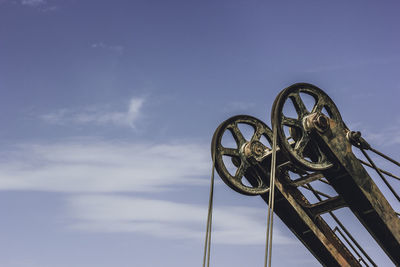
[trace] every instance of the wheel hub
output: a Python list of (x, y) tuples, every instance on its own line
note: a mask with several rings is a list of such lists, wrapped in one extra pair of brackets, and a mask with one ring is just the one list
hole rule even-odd
[(326, 132), (329, 128), (329, 118), (323, 114), (319, 113), (315, 112), (317, 113), (312, 113), (308, 115), (303, 118), (303, 126), (305, 130), (309, 132), (313, 129), (315, 129), (320, 132), (322, 133)]
[(246, 158), (251, 160), (253, 159), (259, 162), (267, 155), (270, 150), (269, 148), (268, 148), (263, 144), (259, 141), (251, 141), (244, 144), (243, 148), (243, 152)]

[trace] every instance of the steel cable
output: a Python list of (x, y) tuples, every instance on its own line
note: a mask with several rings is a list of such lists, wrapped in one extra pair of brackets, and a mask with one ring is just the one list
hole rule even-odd
[(390, 173), (382, 170), (376, 166), (376, 165), (366, 152), (365, 150), (369, 150), (373, 152), (387, 160), (397, 165), (398, 166), (400, 166), (400, 163), (386, 155), (372, 148), (370, 144), (363, 138), (361, 137), (361, 133), (359, 132), (349, 132), (348, 137), (351, 143), (360, 149), (362, 153), (365, 157), (368, 160), (369, 164), (360, 160), (360, 162), (374, 169), (392, 193), (396, 199), (400, 202), (400, 198), (399, 196), (387, 180), (383, 174), (384, 173), (394, 178), (398, 179), (398, 177), (396, 177)]
[[(393, 174), (380, 168), (378, 168), (381, 172), (395, 179), (400, 181), (400, 177)], [(362, 164), (367, 166), (371, 168), (374, 168), (373, 165), (370, 164), (360, 159), (359, 160)]]
[(206, 266), (206, 261), (207, 263), (207, 267), (209, 267), (210, 261), (210, 253), (211, 241), (212, 221), (213, 202), (214, 186), (214, 182), (215, 162), (215, 155), (216, 151), (215, 150), (212, 156), (212, 169), (211, 176), (210, 189), (209, 198), (208, 211), (206, 227), (206, 234), (204, 247), (203, 266), (204, 267)]
[(370, 150), (380, 156), (391, 162), (396, 165), (400, 167), (400, 162), (397, 161), (382, 153), (378, 151), (371, 147), (369, 147), (369, 151)]
[(264, 267), (271, 267), (272, 255), (272, 245), (273, 223), (274, 201), (275, 182), (276, 168), (276, 161), (277, 139), (277, 127), (275, 124), (273, 127), (272, 153), (271, 166), (269, 193), (268, 210), (267, 224), (266, 243), (265, 258), (265, 262)]
[(390, 184), (386, 179), (380, 170), (375, 164), (366, 152), (361, 146), (360, 149), (361, 151), (365, 157), (373, 167), (383, 181), (395, 197), (400, 203), (400, 198), (399, 196)]

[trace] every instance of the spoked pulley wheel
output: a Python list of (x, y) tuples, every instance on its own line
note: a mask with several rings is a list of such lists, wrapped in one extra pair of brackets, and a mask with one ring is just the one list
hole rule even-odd
[[(225, 183), (237, 192), (247, 195), (259, 195), (267, 192), (269, 188), (260, 176), (255, 175), (255, 181), (250, 185), (246, 185), (243, 179), (248, 170), (264, 160), (271, 153), (272, 131), (266, 124), (256, 118), (245, 115), (239, 115), (230, 118), (222, 123), (216, 130), (213, 137), (211, 149), (213, 158), (215, 156), (215, 167), (219, 175)], [(246, 135), (239, 129), (241, 124), (254, 131), (251, 137), (245, 138)], [(234, 138), (232, 144), (223, 144), (222, 139), (227, 135)], [(234, 167), (234, 170), (228, 170), (227, 160), (230, 160)], [(262, 143), (260, 139), (264, 136), (267, 142)]]
[[(285, 89), (278, 95), (273, 104), (271, 117), (273, 126), (277, 125), (277, 131), (278, 143), (283, 153), (296, 165), (306, 170), (317, 171), (325, 170), (332, 167), (333, 163), (321, 148), (317, 141), (311, 138), (315, 131), (325, 132), (332, 123), (337, 125), (343, 123), (341, 116), (336, 106), (329, 96), (319, 88), (311, 84), (303, 83), (297, 83)], [(306, 105), (305, 100), (309, 100)]]

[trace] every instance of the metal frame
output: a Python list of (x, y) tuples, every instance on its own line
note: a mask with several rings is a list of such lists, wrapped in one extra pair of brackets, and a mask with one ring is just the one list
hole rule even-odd
[[(373, 149), (362, 139), (360, 132), (350, 132), (344, 123), (336, 106), (325, 92), (311, 84), (299, 83), (284, 89), (275, 99), (272, 110), (272, 122), (277, 124), (279, 143), (277, 154), (275, 207), (274, 211), (323, 266), (361, 266), (361, 262), (367, 266), (377, 266), (340, 221), (333, 213), (334, 210), (348, 206), (397, 267), (400, 266), (400, 219), (361, 164), (373, 167), (398, 199), (400, 198), (382, 175), (383, 173), (396, 179), (400, 178), (375, 166), (363, 149), (369, 149), (400, 166), (400, 163)], [(270, 143), (273, 133), (263, 122), (251, 116), (240, 115), (231, 118), (221, 124), (214, 134), (212, 145), (212, 154), (217, 155), (216, 168), (224, 182), (237, 192), (248, 195), (260, 195), (267, 204), (270, 189), (266, 185), (270, 183), (271, 150), (259, 141), (261, 135), (265, 136)], [(314, 189), (310, 183), (320, 181), (333, 187), (339, 196), (330, 196)], [(221, 144), (221, 138), (226, 130), (231, 132), (237, 144), (238, 149), (226, 149)], [(251, 140), (245, 141), (236, 123), (244, 123), (252, 126), (255, 132)], [(298, 115), (297, 119), (286, 117), (283, 113), (283, 105), (290, 99)], [(238, 169), (235, 175), (229, 174), (222, 160), (223, 154), (232, 157), (232, 162)], [(301, 93), (309, 94), (317, 101), (310, 112), (300, 98)], [(312, 192), (317, 199), (317, 203), (311, 204), (298, 188), (303, 188)], [(359, 147), (370, 163), (359, 160), (352, 152), (352, 146)], [(338, 226), (332, 229), (320, 215), (329, 213)], [(289, 171), (299, 174), (300, 178), (292, 180), (289, 175)], [(252, 187), (243, 185), (242, 176), (248, 180)], [(284, 130), (284, 126), (289, 127), (289, 137)], [(344, 243), (348, 245), (355, 254), (350, 251)], [(328, 115), (323, 114), (323, 108), (327, 111)], [(340, 234), (344, 242), (335, 233)], [(293, 141), (289, 142), (290, 137)]]
[(335, 163), (337, 167), (323, 171), (324, 175), (336, 191), (340, 194), (349, 206), (352, 211), (364, 226), (393, 262), (400, 267), (400, 220), (391, 206), (362, 165), (352, 152), (352, 145), (347, 137), (348, 130), (340, 125), (335, 124), (331, 119), (330, 121), (329, 128), (324, 132), (315, 131), (315, 140), (319, 142)]
[[(311, 204), (295, 185), (291, 183), (287, 171), (291, 164), (286, 159), (278, 150), (277, 159), (278, 164), (276, 180), (275, 207), (274, 211), (286, 225), (297, 237), (323, 266), (363, 266), (346, 247), (320, 215), (331, 211), (346, 205), (341, 197), (334, 197), (318, 203)], [(267, 183), (269, 180), (269, 172), (270, 158), (266, 158), (265, 160), (248, 170), (245, 174), (246, 179), (252, 184), (257, 185), (257, 181), (261, 178)], [(268, 202), (268, 193), (260, 195), (267, 204)], [(318, 177), (322, 178), (320, 174), (316, 174), (311, 177)]]

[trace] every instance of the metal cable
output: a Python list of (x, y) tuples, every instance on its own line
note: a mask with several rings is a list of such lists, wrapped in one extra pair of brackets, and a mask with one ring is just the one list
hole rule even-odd
[(348, 136), (349, 139), (352, 144), (359, 148), (371, 164), (369, 164), (359, 159), (360, 162), (365, 165), (375, 169), (384, 181), (385, 183), (396, 197), (400, 201), (397, 195), (383, 176), (382, 173), (384, 173), (389, 176), (398, 180), (400, 180), (400, 177), (399, 177), (381, 169), (376, 166), (371, 159), (364, 150), (369, 150), (389, 161), (396, 165), (400, 167), (400, 162), (399, 162), (371, 147), (371, 146), (365, 139), (361, 137), (361, 133), (359, 132), (350, 132)]
[(210, 254), (211, 240), (212, 220), (213, 203), (214, 185), (214, 181), (215, 161), (215, 157), (216, 151), (214, 151), (212, 158), (212, 169), (210, 187), (209, 201), (206, 228), (206, 234), (204, 248), (203, 265), (201, 266), (205, 267), (206, 265), (206, 259), (207, 261), (207, 267), (209, 267), (210, 261)]
[(391, 162), (397, 165), (398, 166), (400, 166), (400, 163), (386, 155), (378, 151), (371, 147), (371, 146), (365, 139), (361, 137), (361, 133), (359, 132), (349, 132), (347, 136), (351, 143), (360, 149), (363, 154), (367, 160), (368, 160), (369, 164), (367, 164), (360, 160), (361, 163), (365, 164), (370, 167), (374, 168), (375, 170), (386, 185), (398, 201), (400, 202), (400, 198), (399, 196), (390, 184), (386, 179), (382, 173), (387, 173), (385, 174), (389, 175), (394, 178), (398, 179), (398, 177), (396, 177), (390, 173), (389, 173), (378, 168), (366, 152), (365, 150), (370, 150), (378, 155)]
[(360, 262), (362, 261), (368, 267), (370, 266), (365, 262), (365, 261), (360, 254), (344, 234), (337, 226), (332, 230), (335, 232), (337, 231), (342, 237), (344, 240), (350, 247), (358, 257), (358, 261)]
[(382, 153), (378, 151), (371, 147), (369, 147), (369, 151), (370, 150), (380, 156), (391, 162), (400, 167), (400, 162), (397, 161)]
[(273, 133), (272, 152), (271, 167), (269, 193), (268, 209), (267, 226), (266, 243), (265, 258), (265, 262), (264, 267), (271, 267), (272, 255), (272, 245), (273, 223), (274, 200), (275, 183), (276, 167), (276, 161), (277, 139), (277, 127), (275, 124), (273, 127)]
[(383, 175), (379, 168), (378, 168), (369, 156), (361, 146), (360, 149), (363, 154), (376, 171), (386, 185), (398, 201), (400, 202), (400, 198), (398, 194), (396, 192), (392, 187), (390, 184)]
[[(400, 181), (400, 177), (393, 174), (389, 172), (382, 169), (378, 168), (381, 172), (391, 177)], [(375, 168), (372, 165), (360, 159), (359, 160), (360, 162), (365, 165), (371, 168)]]

